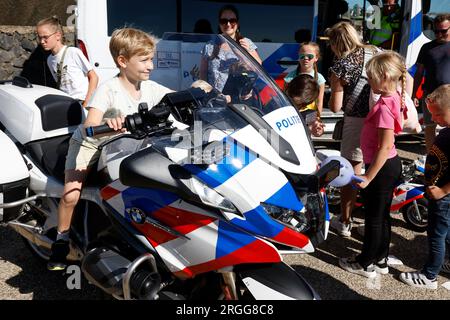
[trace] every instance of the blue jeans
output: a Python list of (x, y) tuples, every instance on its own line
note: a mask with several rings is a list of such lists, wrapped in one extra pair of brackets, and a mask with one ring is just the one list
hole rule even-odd
[(438, 275), (445, 260), (445, 243), (450, 241), (450, 195), (448, 195), (437, 201), (429, 200), (428, 213), (428, 251), (428, 258), (422, 272), (430, 279), (434, 279)]

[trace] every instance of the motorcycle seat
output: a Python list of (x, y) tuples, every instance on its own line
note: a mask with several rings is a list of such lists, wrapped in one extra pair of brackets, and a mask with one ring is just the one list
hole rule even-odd
[[(69, 141), (71, 137), (71, 134), (67, 135), (59, 136), (47, 139), (29, 143), (24, 146), (26, 150), (33, 160), (36, 165), (46, 174), (54, 178), (58, 181), (64, 184), (65, 172), (65, 163), (69, 145)], [(109, 182), (105, 175), (98, 173), (97, 170), (91, 170), (85, 184), (87, 186), (98, 186), (103, 185)], [(92, 168), (97, 168), (97, 163), (95, 163)]]

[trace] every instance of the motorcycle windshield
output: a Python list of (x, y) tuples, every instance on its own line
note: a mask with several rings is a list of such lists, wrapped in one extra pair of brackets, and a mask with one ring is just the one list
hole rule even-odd
[(242, 111), (237, 117), (245, 120), (240, 122), (230, 113), (210, 110), (208, 114), (203, 114), (195, 120), (201, 122), (203, 127), (208, 126), (219, 117), (225, 120), (215, 126), (229, 135), (233, 133), (233, 138), (244, 146), (251, 146), (253, 151), (285, 171), (302, 174), (312, 174), (317, 167), (309, 131), (300, 115), (287, 97), (260, 65), (238, 44), (227, 36), (219, 35), (207, 35), (172, 33), (166, 33), (158, 43), (154, 61), (155, 69), (152, 73), (151, 79), (176, 91), (197, 87), (207, 91), (209, 95), (220, 94), (225, 103), (216, 102), (208, 105), (206, 100), (203, 107), (211, 107), (215, 108), (226, 105), (244, 106), (248, 109)]

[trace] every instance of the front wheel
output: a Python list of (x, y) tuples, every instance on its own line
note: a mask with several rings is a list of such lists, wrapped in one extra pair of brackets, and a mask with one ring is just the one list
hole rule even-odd
[(408, 225), (411, 229), (418, 232), (422, 232), (426, 231), (428, 223), (428, 201), (424, 198), (420, 198), (408, 204), (402, 208), (402, 214), (404, 219)]

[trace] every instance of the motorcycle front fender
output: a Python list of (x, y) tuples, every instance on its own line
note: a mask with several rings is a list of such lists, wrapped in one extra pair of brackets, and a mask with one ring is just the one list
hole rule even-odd
[(265, 264), (257, 264), (237, 266), (235, 270), (242, 280), (245, 286), (250, 292), (256, 300), (319, 300), (320, 297), (302, 276), (284, 262), (279, 263)]

